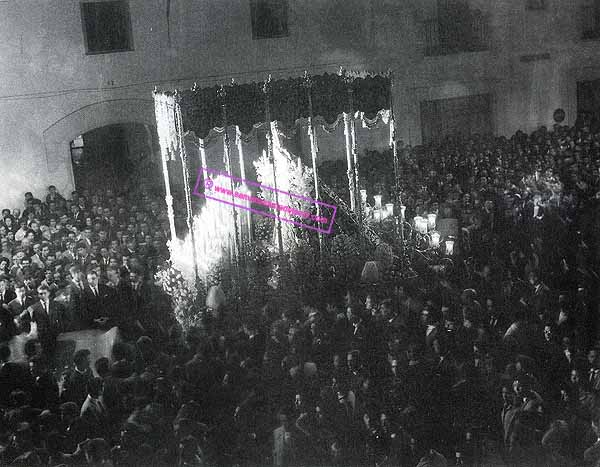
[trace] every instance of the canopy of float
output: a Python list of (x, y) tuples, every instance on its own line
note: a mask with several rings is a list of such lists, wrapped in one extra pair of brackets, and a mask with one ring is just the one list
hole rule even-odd
[(271, 121), (277, 121), (280, 129), (284, 132), (293, 129), (300, 118), (316, 117), (331, 125), (338, 121), (341, 113), (359, 113), (369, 120), (376, 118), (380, 111), (391, 109), (391, 74), (349, 73), (341, 73), (289, 78), (269, 81), (267, 86), (262, 82), (257, 82), (200, 88), (196, 86), (188, 90), (165, 91), (154, 93), (167, 101), (171, 101), (179, 107), (181, 118), (180, 124), (184, 133), (193, 132), (197, 138), (206, 139), (210, 131), (224, 126), (224, 105), (226, 110), (227, 125), (237, 126), (242, 134), (247, 135), (267, 120), (267, 102)]

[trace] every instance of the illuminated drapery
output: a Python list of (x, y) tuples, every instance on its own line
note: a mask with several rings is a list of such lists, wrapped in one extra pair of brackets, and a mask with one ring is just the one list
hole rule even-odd
[[(367, 119), (374, 119), (382, 109), (388, 109), (390, 104), (391, 83), (390, 74), (374, 74), (345, 72), (345, 78), (338, 74), (325, 74), (312, 76), (312, 108), (314, 117), (322, 119), (329, 125), (333, 124), (347, 108), (349, 85), (353, 95), (353, 112), (359, 112), (365, 115)], [(205, 139), (214, 128), (222, 127), (221, 102), (218, 97), (219, 85), (205, 88), (195, 88), (178, 92), (178, 103), (181, 107), (183, 125), (186, 132), (194, 132), (196, 137)], [(254, 82), (246, 84), (233, 84), (223, 87), (226, 97), (226, 104), (228, 111), (228, 123), (233, 126), (238, 126), (243, 136), (251, 133), (260, 123), (265, 121), (265, 96), (262, 91), (263, 83)], [(271, 120), (276, 120), (282, 132), (286, 134), (295, 126), (298, 119), (309, 117), (308, 98), (303, 77), (271, 80), (270, 103)], [(173, 93), (168, 92), (163, 94), (170, 97)]]

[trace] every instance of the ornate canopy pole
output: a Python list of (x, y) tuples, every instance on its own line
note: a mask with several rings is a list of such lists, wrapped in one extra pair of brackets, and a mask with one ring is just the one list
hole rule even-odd
[(397, 206), (396, 210), (399, 214), (400, 218), (396, 217), (396, 236), (400, 235), (400, 238), (403, 246), (404, 238), (404, 215), (402, 211), (402, 199), (400, 189), (400, 165), (398, 157), (395, 129), (394, 106), (393, 91), (394, 93), (393, 82), (393, 71), (389, 71), (390, 79), (390, 101), (389, 105), (390, 111), (389, 125), (390, 129), (390, 146), (392, 151), (393, 157), (394, 176), (395, 182), (396, 202)]
[(180, 97), (179, 94), (175, 93), (175, 102), (176, 124), (179, 141), (179, 150), (182, 166), (182, 172), (185, 195), (186, 207), (186, 220), (192, 245), (192, 257), (195, 276), (196, 280), (199, 280), (198, 266), (198, 262), (193, 221), (193, 214), (191, 196), (191, 192), (189, 180), (189, 172), (183, 134), (183, 125), (179, 101)]
[[(355, 173), (353, 168), (352, 139), (352, 134), (350, 114), (347, 112), (343, 112), (346, 151), (347, 163), (347, 173), (350, 196), (350, 207), (353, 212), (356, 212), (356, 207), (358, 203), (356, 201), (356, 186)], [(350, 78), (349, 78), (346, 72), (343, 68), (340, 68), (339, 75), (347, 84)]]
[(169, 223), (171, 237), (172, 241), (176, 239), (176, 231), (174, 219), (173, 198), (171, 193), (169, 175), (167, 160), (167, 156), (163, 155), (161, 156), (162, 163), (162, 167), (165, 186), (165, 200), (167, 208), (167, 215)]
[[(262, 89), (265, 96), (265, 115), (269, 128), (267, 134), (267, 155), (272, 165), (273, 173), (273, 187), (275, 190), (275, 203), (279, 208), (279, 198), (277, 188), (276, 166), (273, 151), (273, 140), (271, 120), (271, 74), (265, 82)], [(283, 246), (281, 219), (276, 215), (276, 222), (278, 241), (278, 248), (280, 260), (282, 260), (284, 251)]]
[(362, 204), (359, 199), (360, 188), (359, 175), (359, 163), (356, 139), (355, 122), (355, 114), (353, 92), (352, 83), (354, 79), (347, 78), (348, 94), (348, 100), (349, 112), (351, 116), (350, 122), (351, 142), (351, 148), (353, 157), (354, 171), (354, 194), (356, 202), (356, 211), (359, 221), (362, 226)]
[[(230, 142), (228, 132), (227, 109), (227, 101), (226, 103), (227, 94), (223, 85), (218, 91), (218, 96), (221, 102), (223, 131), (224, 155), (225, 170), (228, 174), (233, 175), (231, 168), (230, 153)], [(237, 211), (234, 205), (232, 207), (232, 216), (234, 228), (233, 256), (236, 261), (239, 258), (240, 250), (237, 217)], [(235, 190), (233, 179), (229, 177), (230, 183), (230, 189), (232, 193), (232, 203), (236, 203), (235, 195), (233, 194)]]
[(393, 95), (393, 72), (390, 70), (390, 104), (389, 102), (390, 114), (389, 124), (390, 130), (390, 147), (392, 150), (395, 181), (395, 188), (397, 197), (396, 201), (401, 205), (402, 201), (400, 191), (400, 169), (397, 150), (397, 146), (395, 130), (394, 102)]
[(155, 87), (154, 91), (155, 109), (155, 113), (157, 121), (157, 131), (159, 138), (161, 153), (161, 158), (165, 189), (165, 199), (170, 230), (171, 240), (175, 242), (176, 236), (176, 231), (174, 219), (173, 200), (170, 185), (168, 166), (167, 162), (172, 159), (173, 144), (177, 141), (175, 123), (175, 106), (173, 98), (165, 94), (160, 93)]
[[(199, 138), (198, 142), (199, 146), (200, 158), (201, 167), (206, 168), (207, 166), (206, 152), (205, 143), (205, 139), (201, 138)], [(204, 176), (206, 176), (206, 172), (204, 172)]]
[[(238, 150), (240, 170), (240, 175), (243, 180), (244, 178), (243, 186), (246, 191), (249, 190), (246, 182), (245, 163), (242, 140), (242, 134), (239, 126), (236, 126), (236, 145)], [(252, 219), (250, 210), (246, 210), (245, 216), (246, 218), (246, 226), (248, 234), (247, 238), (250, 243), (252, 242)], [(250, 209), (250, 201), (246, 201), (246, 206)]]
[[(313, 121), (312, 94), (312, 88), (313, 82), (307, 71), (305, 71), (304, 78), (304, 85), (307, 91), (309, 116), (308, 117), (308, 132), (311, 148), (312, 167), (313, 173), (315, 196), (315, 200), (320, 201), (319, 188), (319, 182), (317, 165), (318, 147), (316, 134)], [(319, 252), (319, 257), (322, 253), (322, 245), (323, 239), (321, 230), (318, 232)], [(316, 203), (316, 213), (317, 217), (321, 217), (320, 203)]]

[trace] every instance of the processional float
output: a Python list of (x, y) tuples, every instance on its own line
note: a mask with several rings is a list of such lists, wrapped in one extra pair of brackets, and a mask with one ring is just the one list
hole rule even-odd
[[(198, 278), (198, 261), (193, 234), (193, 217), (189, 179), (189, 163), (185, 141), (191, 137), (199, 151), (200, 165), (207, 168), (206, 143), (209, 133), (223, 135), (223, 161), (227, 172), (231, 174), (232, 166), (229, 126), (235, 127), (235, 141), (239, 156), (239, 168), (242, 180), (246, 178), (244, 156), (242, 142), (259, 129), (266, 130), (267, 154), (273, 165), (273, 131), (293, 131), (299, 122), (307, 122), (314, 187), (314, 199), (320, 201), (318, 169), (319, 148), (315, 128), (318, 123), (333, 129), (343, 120), (350, 209), (361, 221), (361, 204), (359, 194), (359, 165), (355, 125), (357, 117), (367, 127), (382, 119), (389, 127), (389, 144), (392, 148), (397, 197), (399, 194), (399, 167), (395, 136), (391, 72), (381, 74), (352, 72), (341, 69), (338, 73), (311, 76), (305, 71), (304, 76), (274, 80), (269, 77), (265, 82), (223, 85), (201, 88), (196, 85), (187, 90), (162, 91), (155, 89), (154, 94), (157, 129), (161, 151), (167, 209), (171, 238), (177, 238), (168, 164), (170, 160), (181, 160), (184, 183), (187, 226), (192, 236), (194, 270)], [(232, 214), (235, 230), (232, 248), (234, 256), (239, 255), (242, 243), (238, 229), (237, 211), (233, 207)], [(251, 240), (252, 232), (250, 212), (246, 211), (245, 227), (247, 238)], [(279, 254), (282, 254), (280, 219), (278, 219)], [(322, 244), (322, 234), (319, 232), (319, 248)]]

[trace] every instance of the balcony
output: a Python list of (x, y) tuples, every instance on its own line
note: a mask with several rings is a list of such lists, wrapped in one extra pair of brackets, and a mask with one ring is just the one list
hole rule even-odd
[(424, 29), (425, 56), (434, 56), (454, 54), (468, 52), (476, 52), (488, 50), (488, 22), (486, 16), (482, 14), (478, 9), (461, 15), (459, 19), (454, 16), (440, 15), (439, 18), (425, 21), (423, 25)]
[(594, 4), (585, 6), (581, 7), (582, 23), (582, 34), (581, 38), (584, 40), (589, 40), (600, 39), (600, 4)]

